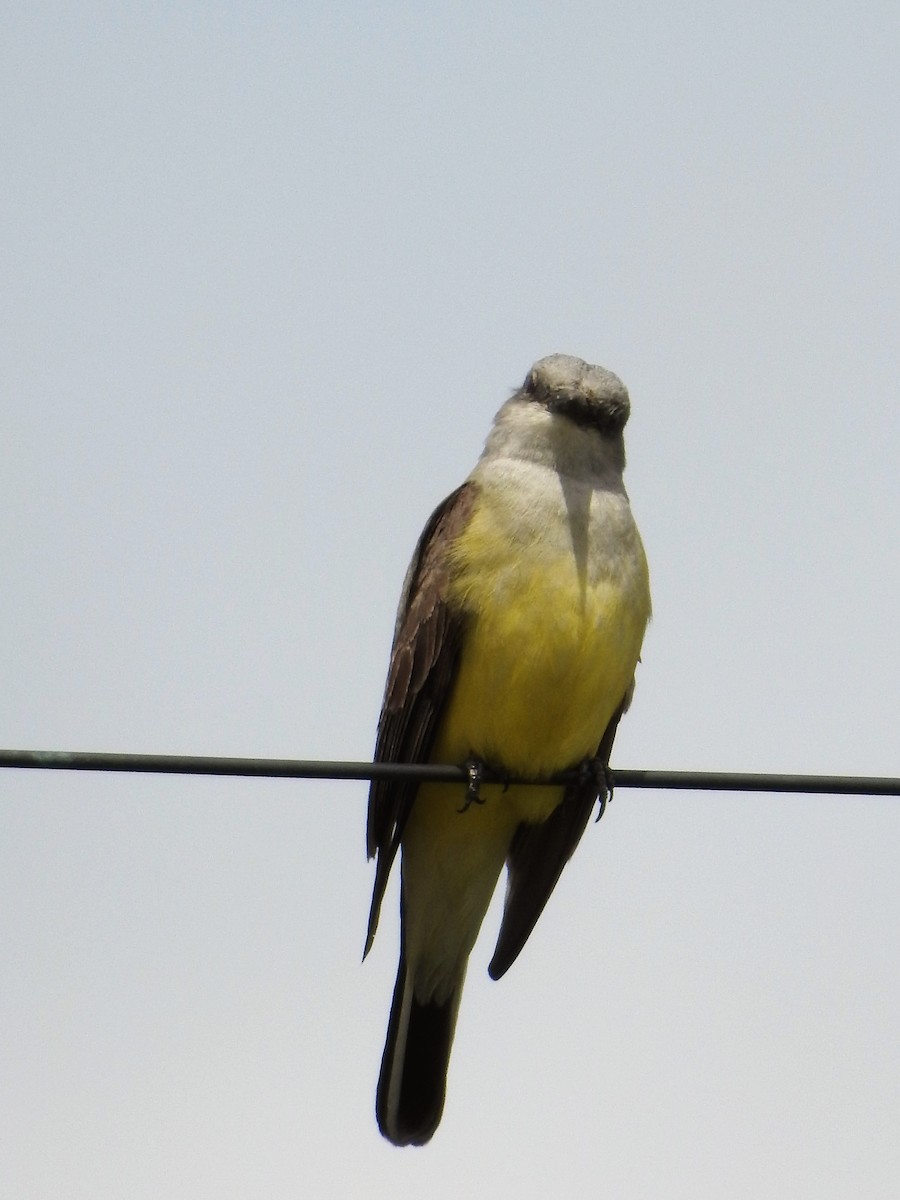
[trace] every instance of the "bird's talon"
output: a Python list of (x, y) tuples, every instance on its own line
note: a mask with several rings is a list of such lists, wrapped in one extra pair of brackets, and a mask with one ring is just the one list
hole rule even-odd
[(462, 814), (466, 812), (472, 804), (484, 805), (485, 801), (480, 795), (480, 788), (483, 777), (483, 763), (475, 759), (471, 759), (465, 764), (467, 775), (467, 786), (465, 799), (463, 805), (458, 811)]
[(594, 823), (599, 821), (604, 814), (607, 804), (613, 799), (614, 785), (613, 775), (608, 765), (599, 758), (584, 759), (579, 767), (579, 785), (584, 786), (593, 786), (596, 790), (600, 808)]

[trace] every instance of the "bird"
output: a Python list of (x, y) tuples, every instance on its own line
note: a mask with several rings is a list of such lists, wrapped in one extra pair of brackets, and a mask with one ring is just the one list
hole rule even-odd
[[(647, 560), (623, 481), (625, 462), (623, 431), (631, 410), (628, 390), (614, 373), (569, 355), (554, 354), (537, 361), (494, 419), (479, 460), (465, 481), (436, 508), (421, 534), (403, 585), (376, 738), (375, 762), (457, 763), (466, 767), (468, 783), (435, 783), (393, 778), (373, 780), (369, 794), (366, 851), (377, 860), (364, 957), (372, 946), (391, 866), (400, 853), (400, 956), (376, 1095), (376, 1118), (380, 1131), (394, 1146), (424, 1145), (432, 1138), (444, 1110), (447, 1071), (468, 960), (504, 865), (507, 869), (504, 911), (488, 975), (499, 980), (522, 950), (599, 800), (601, 816), (612, 782), (608, 763), (619, 720), (631, 703), (635, 672), (651, 610)], [(570, 769), (571, 783), (542, 783)]]

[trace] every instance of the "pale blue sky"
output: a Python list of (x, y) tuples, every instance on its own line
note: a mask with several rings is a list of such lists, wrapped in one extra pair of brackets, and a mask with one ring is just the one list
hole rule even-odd
[[(537, 357), (562, 350), (612, 368), (632, 391), (627, 482), (650, 557), (655, 607), (634, 703), (613, 754), (618, 766), (900, 774), (898, 405), (900, 18), (896, 5), (386, 4), (87, 4), (7, 5), (0, 19), (0, 177), (2, 678), (0, 744), (10, 747), (363, 759), (370, 756), (400, 581), (423, 520), (474, 463), (495, 410)], [(620, 792), (600, 826), (590, 828), (520, 962), (498, 985), (486, 979), (496, 913), (472, 957), (441, 1128), (427, 1150), (398, 1152), (377, 1136), (372, 1105), (396, 959), (396, 892), (390, 894), (373, 956), (359, 965), (372, 876), (364, 857), (364, 785), (8, 772), (0, 805), (0, 1176), (17, 1200), (580, 1195), (589, 1188), (617, 1200), (894, 1198), (900, 1171), (899, 802), (892, 800)]]

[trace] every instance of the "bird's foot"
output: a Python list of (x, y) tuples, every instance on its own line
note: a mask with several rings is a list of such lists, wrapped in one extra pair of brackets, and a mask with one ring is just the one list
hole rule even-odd
[(462, 806), (458, 811), (464, 814), (472, 804), (484, 805), (487, 801), (480, 795), (480, 788), (484, 781), (485, 772), (489, 775), (490, 782), (500, 784), (504, 794), (508, 791), (513, 777), (507, 770), (478, 758), (473, 755), (463, 764), (467, 774), (467, 785), (465, 798)]
[(591, 787), (595, 789), (599, 803), (599, 810), (595, 821), (601, 820), (607, 805), (613, 799), (614, 787), (614, 781), (613, 774), (608, 765), (601, 758), (587, 758), (580, 763), (578, 769), (578, 787)]
[(471, 758), (464, 764), (467, 775), (467, 783), (465, 799), (462, 806), (458, 811), (463, 814), (474, 804), (483, 805), (485, 801), (480, 794), (480, 789), (484, 773), (484, 764), (480, 759)]

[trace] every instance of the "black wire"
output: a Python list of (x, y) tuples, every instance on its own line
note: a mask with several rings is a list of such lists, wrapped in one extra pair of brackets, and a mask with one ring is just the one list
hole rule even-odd
[[(66, 770), (341, 780), (408, 779), (432, 782), (468, 782), (466, 767), (449, 765), (385, 763), (79, 752), (0, 750), (0, 767)], [(859, 795), (900, 795), (900, 778), (882, 777), (648, 770), (616, 770), (610, 772), (616, 788), (632, 788)], [(564, 783), (574, 779), (576, 771), (561, 772), (550, 780), (502, 780), (485, 769), (484, 781), (528, 783)]]

